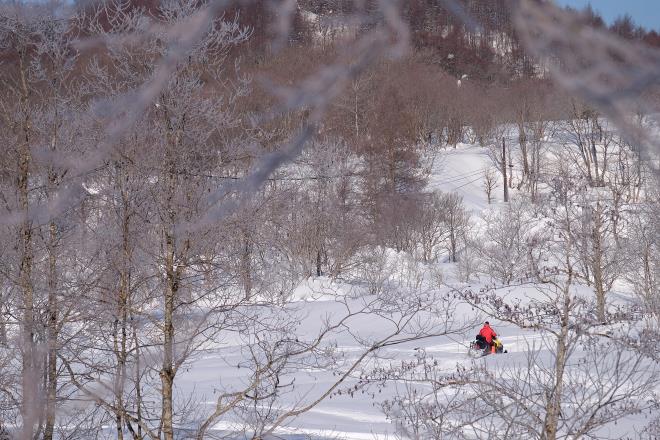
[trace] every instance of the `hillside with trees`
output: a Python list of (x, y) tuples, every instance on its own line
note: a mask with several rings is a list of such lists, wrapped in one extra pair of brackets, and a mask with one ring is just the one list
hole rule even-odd
[[(111, 0), (100, 2), (0, 2), (0, 328), (0, 439), (330, 439), (656, 438), (660, 429), (660, 123), (660, 36), (624, 16), (607, 25), (594, 9), (561, 9), (547, 1), (475, 0), (323, 0), (275, 1)], [(492, 323), (508, 353), (470, 357), (472, 338), (486, 319)]]

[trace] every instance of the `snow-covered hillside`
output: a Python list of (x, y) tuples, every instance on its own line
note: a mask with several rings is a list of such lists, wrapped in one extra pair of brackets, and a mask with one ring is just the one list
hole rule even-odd
[[(328, 397), (278, 428), (274, 433), (282, 439), (306, 438), (361, 440), (373, 439), (414, 438), (405, 425), (411, 415), (406, 412), (422, 401), (432, 406), (434, 400), (448, 395), (428, 378), (454, 378), (466, 371), (488, 372), (498, 379), (523, 382), (524, 375), (551, 375), (558, 348), (552, 324), (544, 331), (531, 323), (536, 316), (530, 316), (529, 329), (514, 325), (514, 315), (508, 314), (500, 320), (495, 312), (502, 304), (481, 307), (475, 299), (482, 295), (484, 303), (499, 301), (524, 309), (537, 304), (547, 300), (555, 293), (552, 286), (521, 280), (498, 287), (491, 279), (477, 277), (466, 283), (459, 280), (455, 263), (411, 263), (410, 256), (387, 249), (383, 251), (387, 274), (378, 295), (433, 295), (437, 298), (452, 297), (450, 316), (437, 314), (431, 309), (414, 318), (442, 330), (450, 318), (458, 330), (447, 335), (426, 337), (389, 345), (365, 356), (370, 345), (389, 334), (393, 323), (378, 313), (369, 312), (352, 317), (323, 344), (333, 362), (305, 365), (285, 372), (280, 379), (285, 386), (278, 407), (270, 407), (266, 401), (242, 412), (236, 411), (213, 427), (217, 433), (243, 431), (249, 436), (254, 427), (250, 414), (257, 412), (279, 414), (283, 411), (306, 407), (327, 390), (331, 390)], [(306, 280), (295, 289), (290, 309), (300, 316), (300, 324), (295, 330), (295, 340), (313, 337), (323, 328), (322, 324), (345, 316), (347, 309), (360, 308), (374, 296), (369, 290), (367, 280), (317, 277)], [(426, 190), (458, 193), (476, 222), (483, 223), (482, 212), (498, 212), (506, 207), (498, 193), (492, 206), (487, 203), (483, 185), (484, 172), (492, 163), (486, 148), (476, 145), (460, 144), (454, 149), (439, 150)], [(191, 403), (207, 411), (215, 405), (219, 393), (242, 388), (249, 382), (248, 370), (239, 368), (250, 357), (239, 336), (233, 343), (211, 347), (180, 376), (180, 396), (193, 396)], [(579, 349), (567, 371), (567, 383), (586, 387), (583, 396), (587, 400), (604, 398), (595, 388), (605, 383), (611, 400), (636, 384), (609, 377), (613, 361), (603, 352), (602, 371), (588, 371), (593, 351)], [(486, 318), (495, 328), (508, 353), (474, 359), (468, 355), (468, 347)], [(638, 414), (596, 424), (591, 432), (609, 438), (640, 435), (636, 423), (645, 416)], [(643, 383), (658, 367), (647, 359), (632, 367), (628, 362), (615, 365)], [(471, 424), (460, 431), (465, 438), (488, 438), (488, 427)], [(614, 334), (625, 325), (594, 325), (584, 327), (587, 332)], [(630, 295), (625, 289), (612, 294), (611, 306), (629, 305)], [(364, 356), (359, 365), (338, 387), (333, 388), (339, 375)], [(576, 298), (592, 298), (591, 287), (575, 286)], [(547, 219), (539, 215), (535, 228), (544, 230)], [(514, 399), (496, 393), (487, 399)], [(480, 391), (476, 385), (468, 388), (467, 394)], [(574, 403), (576, 415), (580, 411), (578, 401)], [(570, 427), (562, 426), (563, 433), (570, 433)], [(542, 386), (531, 383), (529, 389)], [(416, 404), (413, 395), (421, 398)]]

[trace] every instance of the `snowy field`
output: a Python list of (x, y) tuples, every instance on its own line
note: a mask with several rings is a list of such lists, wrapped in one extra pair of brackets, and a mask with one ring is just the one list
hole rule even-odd
[[(376, 439), (392, 439), (394, 432), (394, 427), (381, 411), (379, 404), (385, 399), (390, 399), (400, 390), (396, 381), (392, 381), (374, 397), (359, 393), (353, 397), (343, 394), (324, 400), (311, 410), (277, 431), (280, 436), (287, 438), (296, 438), (296, 434), (321, 438), (341, 438), (349, 440)], [(377, 360), (364, 362), (363, 368), (368, 371), (375, 363), (388, 365), (413, 360), (422, 349), (448, 372), (454, 371), (459, 364), (467, 366), (473, 362), (497, 365), (503, 362), (516, 363), (521, 359), (518, 355), (540, 339), (539, 335), (514, 329), (492, 320), (493, 327), (502, 335), (501, 339), (509, 353), (506, 360), (501, 356), (490, 356), (474, 360), (467, 355), (468, 345), (478, 331), (478, 327), (462, 337), (440, 337), (417, 341), (381, 350)], [(227, 346), (214, 350), (193, 364), (178, 380), (182, 395), (193, 394), (202, 406), (215, 404), (213, 389), (223, 386), (230, 387), (232, 383), (240, 383), (245, 380), (236, 366), (242, 359), (241, 346)], [(300, 400), (306, 400), (320, 390), (326, 389), (336, 380), (331, 371), (311, 370), (297, 372), (290, 377), (295, 377), (296, 389), (289, 397), (292, 407)], [(315, 323), (328, 313), (332, 314), (337, 305), (333, 300), (322, 300), (306, 302), (304, 308), (308, 318), (300, 328), (301, 333), (316, 333)], [(339, 335), (334, 341), (348, 363), (364, 350), (350, 335)], [(352, 330), (364, 334), (378, 335), (377, 325), (366, 315), (351, 326)], [(241, 430), (248, 421), (237, 420), (233, 422), (223, 421), (214, 426), (216, 430)], [(359, 376), (358, 371), (340, 388), (347, 389), (356, 383)]]

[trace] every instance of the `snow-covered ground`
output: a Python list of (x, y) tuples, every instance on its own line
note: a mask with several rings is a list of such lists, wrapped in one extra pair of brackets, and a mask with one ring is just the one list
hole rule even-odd
[[(394, 427), (386, 418), (378, 404), (385, 399), (391, 399), (398, 391), (396, 380), (392, 382), (373, 398), (367, 394), (357, 394), (353, 397), (346, 394), (332, 396), (277, 431), (282, 436), (289, 434), (304, 434), (327, 438), (343, 438), (349, 440), (392, 438)], [(236, 367), (243, 357), (240, 345), (229, 345), (215, 349), (197, 361), (178, 378), (178, 386), (182, 395), (194, 395), (200, 405), (215, 405), (214, 390), (245, 381), (242, 370)], [(420, 349), (440, 362), (440, 367), (450, 372), (456, 369), (457, 364), (469, 364), (473, 362), (492, 362), (491, 357), (475, 360), (467, 356), (467, 346), (479, 329), (475, 329), (461, 337), (440, 337), (407, 343), (384, 349), (379, 352), (378, 360), (371, 359), (363, 363), (363, 371), (367, 371), (376, 364), (396, 364), (414, 359)], [(338, 379), (329, 371), (309, 368), (290, 375), (295, 378), (296, 388), (288, 398), (292, 408), (301, 400), (305, 400), (332, 385)], [(298, 330), (303, 334), (314, 334), (318, 328), (318, 324), (325, 315), (334, 313), (341, 315), (343, 306), (331, 299), (322, 299), (304, 302), (304, 312), (307, 316)], [(510, 353), (522, 352), (540, 336), (530, 332), (517, 331), (493, 321), (493, 325), (502, 335), (501, 339)], [(364, 316), (351, 324), (352, 332), (370, 336), (385, 335), (388, 326), (379, 324), (376, 316)], [(339, 334), (333, 339), (347, 363), (356, 359), (364, 350), (350, 334)], [(230, 421), (223, 420), (215, 425), (215, 429), (222, 431), (244, 426), (241, 420)], [(357, 382), (359, 375), (358, 371), (341, 389), (349, 388)]]
[[(336, 393), (275, 431), (282, 438), (292, 439), (307, 438), (361, 440), (394, 438), (395, 427), (385, 416), (379, 404), (386, 399), (392, 399), (404, 385), (392, 379), (381, 391), (351, 394)], [(369, 357), (340, 389), (346, 389), (358, 382), (360, 375), (379, 365), (397, 364), (415, 359), (421, 351), (438, 362), (438, 370), (450, 373), (458, 366), (484, 363), (502, 368), (525, 364), (526, 353), (533, 347), (543, 352), (544, 348), (542, 335), (533, 331), (520, 329), (490, 318), (491, 323), (500, 336), (509, 354), (472, 359), (467, 354), (468, 345), (478, 331), (477, 327), (466, 330), (463, 334), (430, 338), (389, 347), (379, 351), (377, 359)], [(215, 403), (219, 390), (239, 389), (239, 384), (245, 383), (247, 370), (238, 368), (245, 354), (238, 338), (234, 342), (211, 348), (177, 377), (178, 394), (182, 399), (194, 395), (194, 403), (202, 408), (201, 413), (208, 413)], [(432, 175), (429, 181), (429, 190), (455, 191), (461, 195), (467, 208), (475, 215), (485, 209), (497, 209), (497, 202), (489, 207), (483, 187), (483, 172), (491, 163), (486, 149), (478, 146), (461, 144), (455, 149), (442, 150), (435, 161)], [(320, 277), (307, 280), (295, 289), (293, 305), (303, 317), (297, 331), (302, 338), (314, 335), (325, 317), (342, 314), (344, 306), (342, 301), (357, 288), (353, 285)], [(286, 381), (295, 379), (295, 387), (289, 391), (283, 409), (289, 409), (311, 400), (332, 385), (337, 379), (333, 372), (322, 368), (303, 368), (287, 373)], [(351, 332), (338, 332), (331, 341), (342, 359), (349, 363), (363, 353), (364, 347), (356, 342), (356, 336), (375, 338), (387, 333), (387, 324), (375, 316), (364, 315), (350, 322)], [(216, 432), (235, 431), (250, 423), (235, 414), (216, 423), (213, 428)], [(466, 304), (457, 309), (458, 318), (474, 318), (477, 312)], [(534, 295), (533, 288), (524, 290), (512, 288), (510, 295), (525, 297)], [(451, 263), (436, 264), (449, 280), (454, 270)], [(625, 424), (607, 434), (616, 437), (627, 433)]]
[(455, 149), (449, 148), (440, 152), (436, 157), (429, 181), (428, 189), (454, 192), (462, 196), (466, 208), (474, 212), (478, 212), (487, 206), (487, 199), (483, 188), (484, 172), (492, 163), (486, 148), (475, 145), (459, 144)]

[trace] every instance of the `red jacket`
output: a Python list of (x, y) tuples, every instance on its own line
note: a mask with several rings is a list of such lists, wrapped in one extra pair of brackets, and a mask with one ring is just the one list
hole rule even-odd
[(484, 337), (487, 343), (492, 344), (493, 339), (498, 337), (494, 330), (487, 324), (483, 326), (484, 327), (480, 330), (479, 334)]

